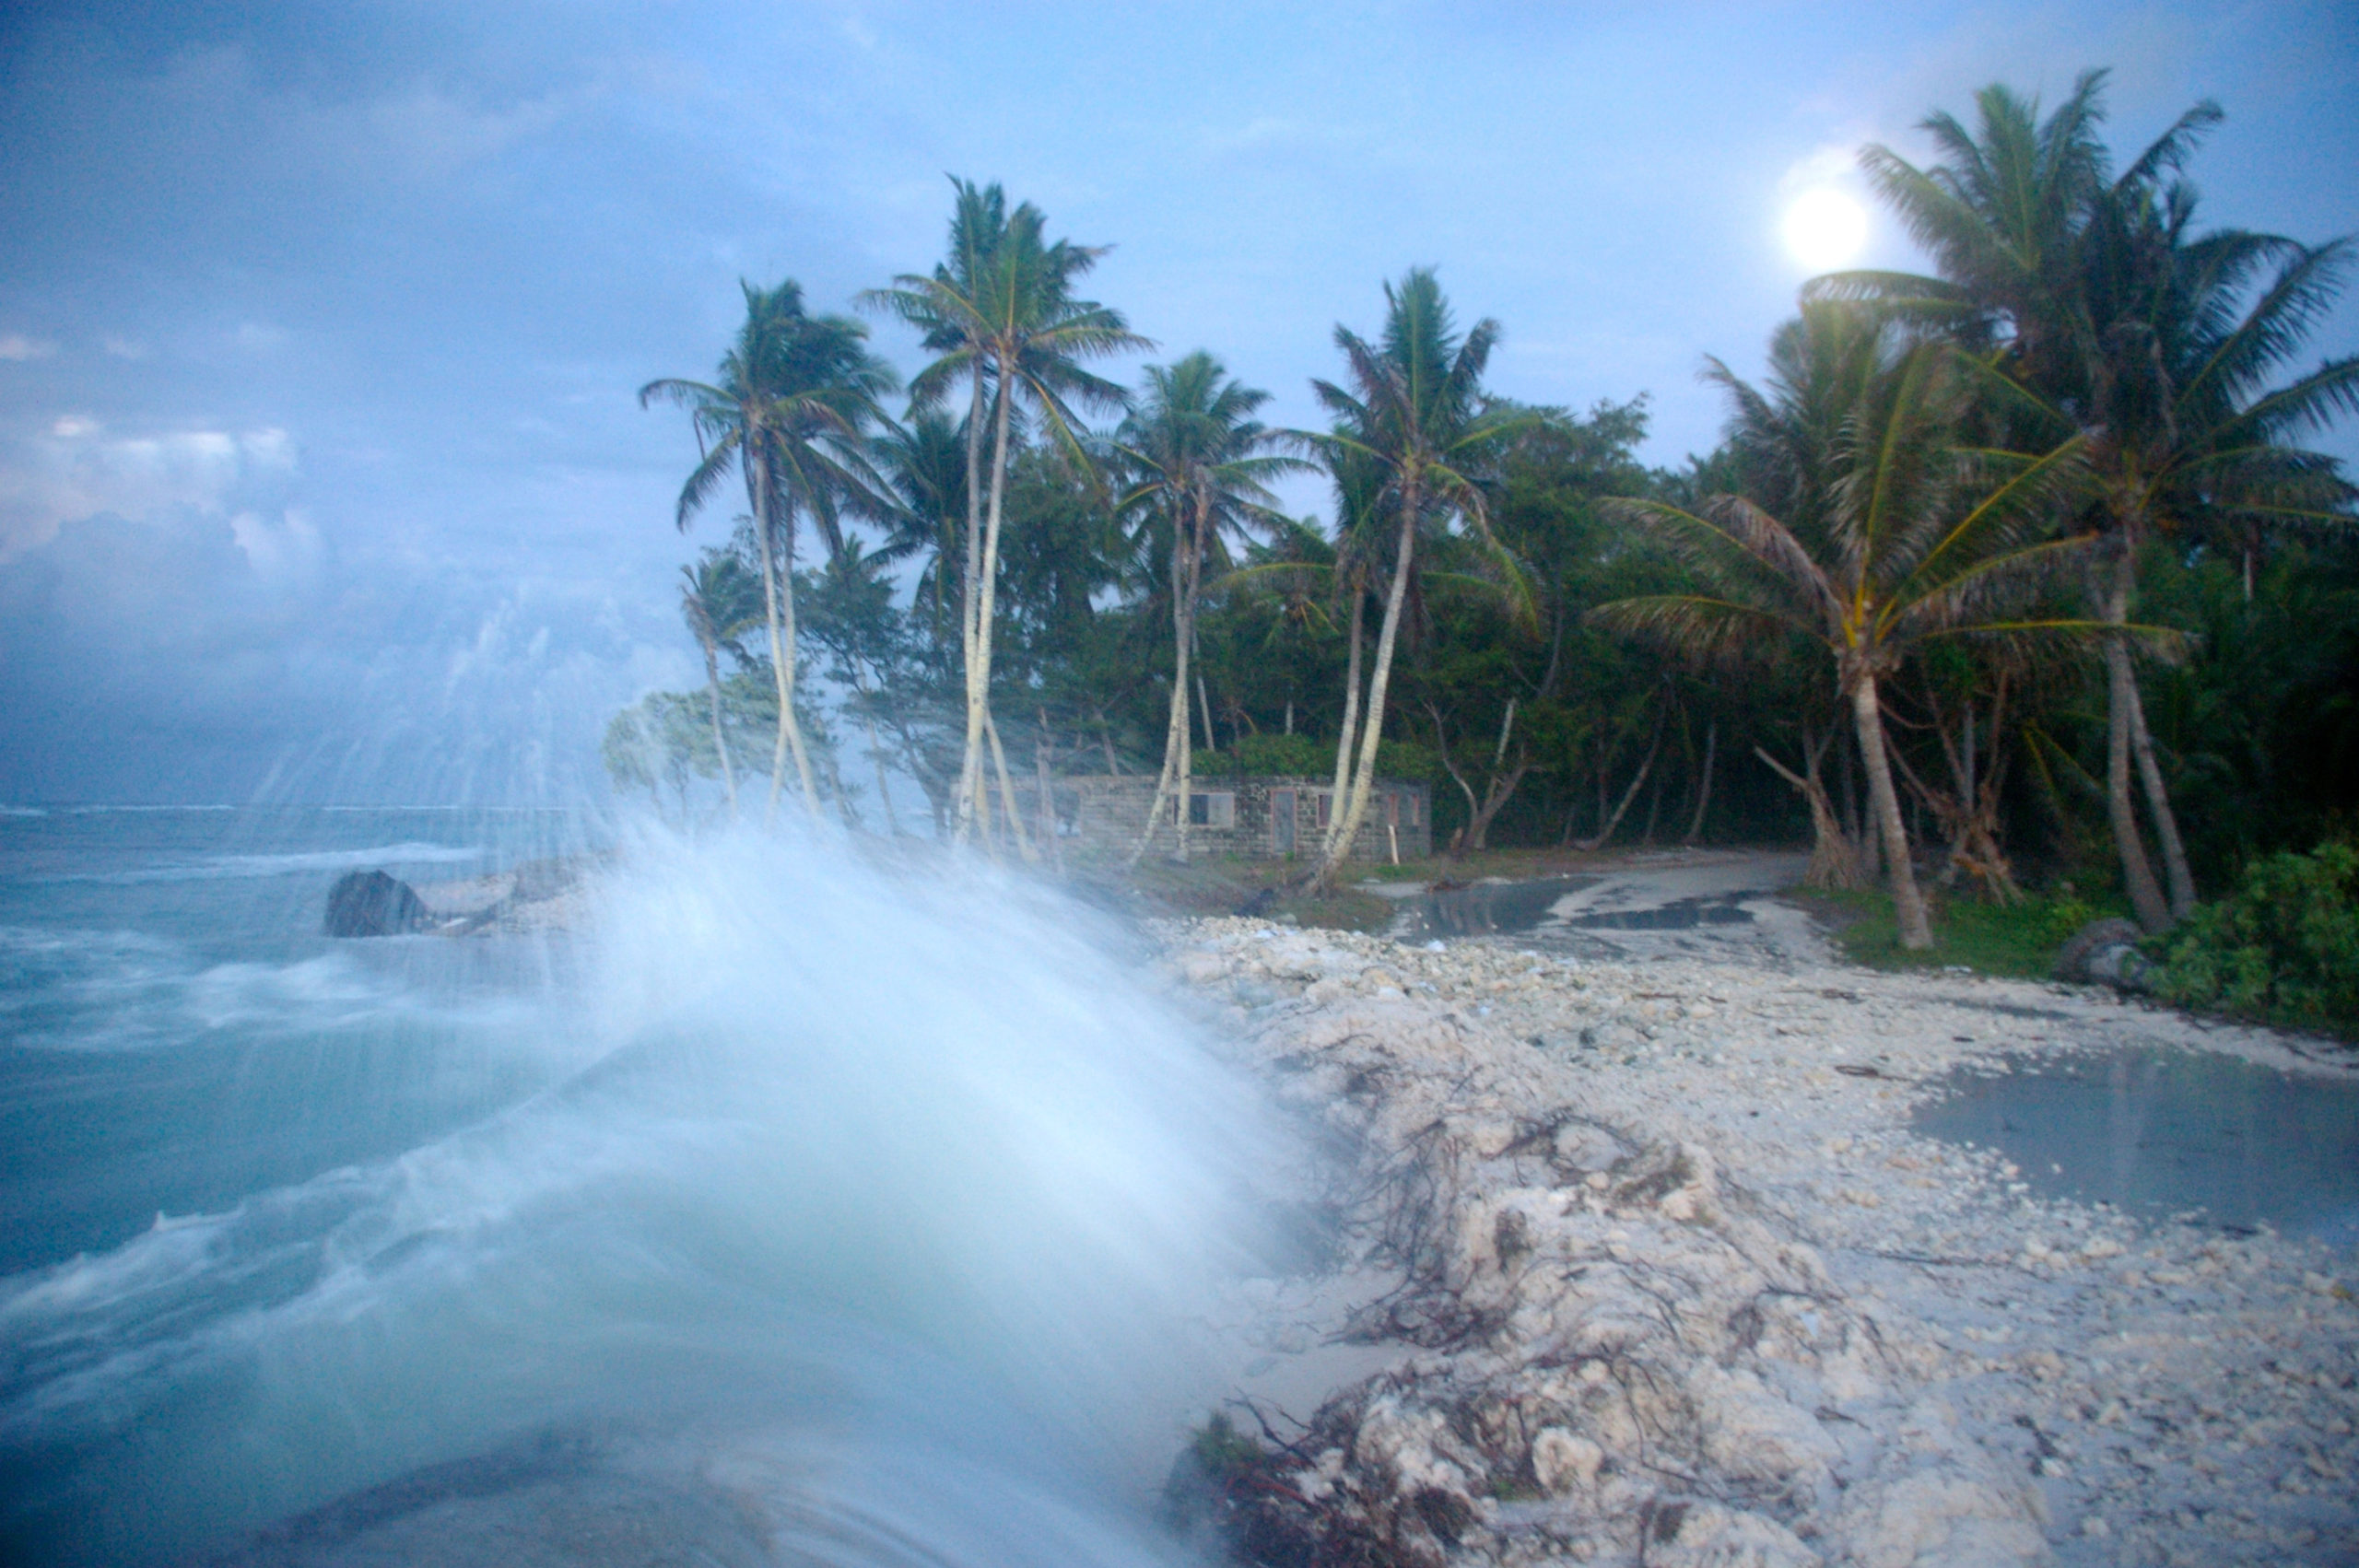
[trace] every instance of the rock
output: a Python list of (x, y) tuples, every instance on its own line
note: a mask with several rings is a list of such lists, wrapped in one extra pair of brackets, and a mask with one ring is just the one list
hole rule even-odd
[(1728, 1372), (1708, 1362), (1699, 1363), (1689, 1378), (1688, 1390), (1696, 1409), (1706, 1456), (1725, 1473), (1745, 1480), (1797, 1482), (1813, 1489), (1825, 1480), (1829, 1467), (1842, 1456), (1839, 1446), (1810, 1414), (1770, 1392), (1751, 1370)]
[(2100, 953), (2126, 947), (2133, 949), (2143, 934), (2135, 923), (2119, 918), (2107, 918), (2089, 922), (2065, 942), (2060, 950), (2052, 971), (2057, 979), (2081, 984), (2098, 978), (2091, 973), (2090, 964)]
[(405, 934), (430, 929), (434, 918), (409, 885), (381, 870), (347, 872), (332, 886), (328, 897), (323, 929), (326, 935), (335, 938), (366, 938)]
[(1533, 1439), (1532, 1453), (1532, 1469), (1541, 1485), (1551, 1493), (1562, 1495), (1577, 1486), (1586, 1488), (1594, 1484), (1599, 1469), (1606, 1455), (1596, 1442), (1560, 1427), (1544, 1427)]
[(1708, 1503), (1673, 1502), (1656, 1504), (1646, 1522), (1648, 1536), (1643, 1562), (1650, 1568), (1818, 1568), (1824, 1560), (1784, 1527), (1765, 1516)]
[(1221, 979), (1226, 974), (1226, 963), (1218, 954), (1199, 951), (1181, 954), (1177, 963), (1180, 977), (1188, 983), (1196, 986), (1208, 986)]

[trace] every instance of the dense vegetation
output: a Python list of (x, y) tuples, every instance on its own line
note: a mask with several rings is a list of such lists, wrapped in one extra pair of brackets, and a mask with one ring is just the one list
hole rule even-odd
[[(651, 695), (609, 727), (609, 768), (682, 813), (737, 811), (745, 778), (867, 830), (900, 833), (888, 773), (922, 789), (934, 835), (1037, 856), (1015, 783), (1077, 772), (1156, 773), (1162, 801), (1206, 773), (1284, 771), (1335, 780), (1335, 824), (1305, 871), (1331, 883), (1379, 773), (1431, 784), (1438, 839), (1461, 847), (1811, 839), (1815, 885), (1889, 888), (1898, 945), (1925, 946), (1931, 901), (2116, 903), (2161, 933), (2275, 855), (2351, 837), (2359, 789), (2359, 491), (2305, 439), (2359, 407), (2359, 357), (2306, 366), (2306, 339), (2342, 286), (2350, 246), (2200, 227), (2185, 170), (2219, 111), (2202, 104), (2118, 171), (2101, 137), (2103, 75), (2092, 72), (2050, 112), (2001, 87), (1979, 94), (1973, 124), (1936, 113), (1931, 168), (1872, 146), (1864, 168), (1933, 263), (1931, 275), (1848, 273), (1813, 280), (1755, 386), (1712, 361), (1731, 414), (1723, 445), (1673, 471), (1642, 464), (1646, 397), (1608, 395), (1583, 410), (1515, 404), (1485, 382), (1499, 322), (1460, 324), (1433, 273), (1413, 269), (1384, 291), (1374, 333), (1338, 327), (1321, 429), (1273, 430), (1255, 418), (1265, 399), (1202, 349), (1144, 369), (1133, 390), (1092, 367), (1154, 347), (1113, 308), (1076, 296), (1099, 251), (1050, 238), (1037, 208), (958, 181), (945, 258), (860, 300), (917, 327), (927, 351), (899, 419), (861, 320), (808, 313), (794, 284), (746, 288), (747, 321), (712, 381), (658, 380), (643, 395), (687, 407), (700, 437), (678, 524), (744, 486), (738, 532), (684, 569), (683, 612), (705, 660), (705, 690)], [(1272, 486), (1291, 470), (1327, 477), (1331, 516), (1284, 516)], [(1189, 855), (1186, 810), (1143, 820), (1134, 852)], [(2239, 1007), (2302, 1010), (2236, 970), (2217, 980)]]

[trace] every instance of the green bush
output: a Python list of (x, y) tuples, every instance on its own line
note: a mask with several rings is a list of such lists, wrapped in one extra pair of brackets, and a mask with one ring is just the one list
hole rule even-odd
[(2157, 994), (2174, 1003), (2294, 1026), (2359, 1033), (2359, 847), (2330, 842), (2307, 854), (2286, 851), (2252, 862), (2235, 895), (2201, 907), (2165, 942)]
[[(1334, 741), (1307, 736), (1268, 733), (1245, 735), (1223, 751), (1194, 750), (1191, 771), (1198, 778), (1278, 776), (1323, 779), (1332, 778), (1335, 762)], [(1434, 785), (1448, 778), (1437, 752), (1414, 743), (1388, 739), (1379, 741), (1378, 761), (1379, 777)]]

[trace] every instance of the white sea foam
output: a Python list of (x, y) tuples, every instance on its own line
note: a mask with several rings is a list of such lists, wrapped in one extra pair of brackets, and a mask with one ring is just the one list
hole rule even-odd
[[(1233, 1257), (1226, 1221), (1268, 1146), (1251, 1096), (1067, 909), (981, 874), (912, 884), (878, 877), (839, 850), (747, 837), (701, 847), (651, 839), (603, 889), (585, 985), (546, 1000), (536, 1047), (584, 1064), (560, 1089), (389, 1163), (253, 1197), (230, 1214), (170, 1225), (0, 1291), (0, 1363), (49, 1368), (0, 1409), (8, 1441), (77, 1445), (83, 1455), (52, 1529), (58, 1555), (85, 1560), (209, 1549), (242, 1527), (549, 1428), (589, 1422), (637, 1455), (688, 1453), (770, 1518), (773, 1541), (863, 1518), (944, 1562), (1150, 1560), (1138, 1529), (1104, 1504), (1168, 1460), (1175, 1434), (1141, 1426), (1198, 1375), (1186, 1348), (1199, 1286)], [(341, 1006), (348, 975), (294, 967)], [(255, 977), (217, 975), (231, 994)]]

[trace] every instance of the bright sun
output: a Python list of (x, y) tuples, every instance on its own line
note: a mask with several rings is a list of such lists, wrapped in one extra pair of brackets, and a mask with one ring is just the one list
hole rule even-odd
[(1789, 207), (1783, 222), (1783, 237), (1792, 255), (1814, 272), (1838, 268), (1855, 257), (1867, 239), (1868, 216), (1855, 200), (1834, 189), (1818, 189), (1805, 193)]

